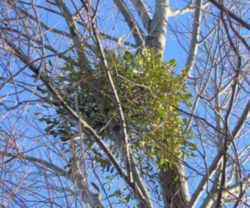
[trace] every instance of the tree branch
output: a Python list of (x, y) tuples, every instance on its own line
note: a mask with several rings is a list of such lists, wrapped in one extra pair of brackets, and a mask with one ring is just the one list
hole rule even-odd
[(216, 6), (219, 10), (223, 11), (227, 14), (233, 19), (239, 23), (244, 27), (248, 29), (249, 31), (250, 29), (250, 25), (239, 17), (226, 8), (215, 0), (209, 0), (212, 4)]
[[(61, 176), (65, 176), (65, 177), (69, 178), (68, 172), (63, 169), (62, 169), (55, 165), (44, 160), (40, 159), (30, 156), (25, 155), (25, 153), (21, 153), (15, 154), (4, 152), (0, 152), (0, 155), (3, 156), (11, 157), (13, 159), (22, 159), (30, 161), (30, 162), (42, 164), (44, 166), (53, 171)], [(1, 165), (7, 162), (5, 161), (1, 163)]]
[(86, 69), (89, 70), (90, 68), (89, 62), (87, 58), (83, 52), (82, 46), (82, 42), (78, 31), (75, 25), (75, 23), (72, 15), (69, 10), (66, 6), (64, 2), (61, 0), (55, 0), (65, 19), (71, 34), (71, 35), (74, 45), (77, 49), (80, 62), (81, 67)]
[(107, 155), (119, 174), (132, 189), (139, 195), (143, 202), (144, 201), (148, 206), (146, 207), (152, 208), (151, 203), (147, 202), (143, 194), (137, 184), (130, 180), (130, 178), (126, 174), (123, 169), (119, 164), (115, 157), (103, 141), (102, 139), (92, 127), (83, 119), (65, 102), (63, 98), (57, 91), (50, 83), (48, 79), (32, 62), (28, 56), (27, 56), (18, 48), (12, 42), (7, 39), (0, 33), (0, 38), (5, 41), (7, 45), (11, 48), (13, 52), (22, 62), (26, 64), (35, 75), (40, 78), (40, 79), (45, 85), (52, 94), (57, 101), (58, 101), (58, 105), (60, 105), (71, 115), (73, 119), (80, 122), (84, 129), (86, 133), (92, 136), (95, 140), (99, 146)]
[(212, 188), (205, 199), (200, 207), (201, 208), (210, 208), (215, 207), (216, 200), (218, 189), (219, 187), (219, 191), (221, 191), (222, 195), (222, 200), (224, 205), (239, 201), (243, 204), (247, 206), (249, 205), (241, 199), (243, 197), (241, 196), (237, 196), (237, 194), (238, 194), (243, 195), (241, 194), (240, 194), (241, 184), (243, 184), (244, 188), (244, 190), (247, 190), (248, 185), (250, 177), (250, 175), (249, 175), (242, 180), (241, 183), (230, 186), (222, 190), (220, 190), (223, 187), (220, 187), (219, 183), (215, 181)]
[[(201, 195), (204, 190), (207, 183), (207, 179), (211, 177), (214, 173), (215, 171), (218, 167), (221, 161), (223, 156), (223, 152), (219, 152), (216, 157), (215, 157), (208, 170), (206, 175), (204, 176), (203, 177), (196, 190), (192, 196), (190, 203), (190, 207), (195, 206), (199, 199)], [(243, 112), (240, 117), (232, 133), (232, 137), (235, 138), (236, 138), (241, 128), (243, 128), (243, 126), (249, 115), (250, 107), (250, 101), (248, 101), (248, 103), (245, 107)], [(231, 143), (227, 144), (230, 145)]]
[(148, 29), (149, 26), (152, 19), (151, 15), (146, 6), (142, 0), (130, 0), (133, 4), (137, 12), (141, 19), (144, 26), (144, 27)]
[(188, 57), (186, 62), (185, 69), (189, 71), (188, 72), (186, 76), (186, 80), (189, 73), (192, 69), (196, 60), (197, 53), (198, 49), (198, 38), (200, 31), (201, 12), (201, 0), (196, 0), (196, 5), (193, 22), (193, 28), (192, 37), (190, 43), (188, 55)]
[(215, 179), (213, 180), (213, 184), (211, 190), (209, 190), (209, 192), (206, 197), (203, 201), (201, 206), (199, 207), (202, 208), (212, 208), (213, 205), (216, 197), (217, 196), (218, 188), (220, 181), (220, 177), (221, 167), (220, 167), (216, 170)]
[[(82, 181), (84, 181), (82, 176), (79, 174), (70, 174), (66, 171), (53, 164), (41, 159), (40, 159), (30, 156), (25, 155), (25, 153), (13, 154), (12, 153), (0, 152), (0, 155), (3, 156), (7, 156), (12, 158), (13, 159), (21, 159), (29, 161), (33, 163), (37, 163), (55, 172), (56, 175), (63, 176), (70, 180), (81, 190), (82, 194), (82, 199), (88, 203), (91, 207), (96, 207), (96, 205), (102, 205), (102, 204), (99, 198), (96, 194), (90, 191), (86, 185), (83, 185)], [(103, 207), (105, 206), (100, 206)]]
[(240, 118), (237, 123), (235, 127), (232, 132), (233, 138), (237, 138), (241, 130), (246, 123), (247, 120), (250, 115), (250, 100), (249, 100), (240, 117)]
[[(192, 1), (190, 1), (190, 2), (186, 7), (182, 9), (170, 10), (169, 17), (175, 17), (173, 16), (183, 15), (187, 13), (195, 11), (197, 7), (192, 6)], [(205, 3), (201, 5), (202, 10), (204, 8), (205, 8), (211, 4), (209, 2), (205, 2)]]
[(13, 8), (13, 7), (12, 3), (11, 6), (10, 4), (11, 8), (16, 9), (20, 12), (24, 14), (26, 18), (27, 17), (30, 18), (32, 21), (37, 22), (37, 23), (41, 25), (45, 30), (50, 31), (63, 36), (70, 37), (72, 36), (69, 33), (59, 30), (58, 29), (47, 26), (45, 23), (39, 20), (39, 23), (37, 21), (37, 19), (26, 11), (18, 7)]
[(136, 21), (132, 14), (130, 12), (123, 0), (114, 0), (114, 2), (122, 14), (132, 33), (136, 43), (137, 47), (140, 47), (144, 45), (144, 35), (142, 31)]
[(75, 111), (68, 105), (67, 104), (58, 92), (53, 87), (49, 82), (46, 76), (37, 68), (35, 66), (32, 62), (28, 56), (27, 56), (18, 48), (11, 42), (3, 36), (0, 33), (0, 38), (6, 42), (12, 50), (15, 55), (24, 63), (28, 66), (33, 73), (38, 76), (54, 96), (57, 101), (58, 99), (58, 104), (62, 105), (76, 121), (80, 121), (83, 126), (87, 132), (87, 133), (92, 135), (100, 146), (107, 154), (110, 157), (111, 161), (115, 163), (115, 167), (118, 168), (118, 172), (127, 180), (127, 176), (119, 165), (115, 158), (110, 151), (103, 142), (101, 138), (92, 127), (90, 127), (86, 121), (79, 117)]
[(149, 28), (148, 33), (147, 45), (154, 49), (161, 54), (163, 54), (165, 48), (166, 38), (167, 26), (168, 18), (168, 14), (170, 10), (169, 8), (169, 4), (168, 0), (157, 0), (156, 3), (155, 8), (155, 12)]
[[(127, 175), (129, 176), (129, 180), (133, 183), (137, 184), (136, 180), (133, 179), (134, 174), (136, 174), (138, 180), (139, 176), (136, 170), (132, 166), (136, 165), (132, 162), (132, 159), (131, 150), (129, 146), (128, 139), (127, 127), (125, 117), (117, 90), (116, 89), (112, 76), (110, 72), (107, 60), (105, 56), (104, 50), (101, 43), (100, 38), (99, 32), (95, 27), (94, 23), (90, 20), (92, 24), (92, 28), (98, 48), (100, 55), (101, 61), (108, 78), (110, 84), (114, 95), (119, 114), (120, 120), (121, 120), (123, 135), (123, 141), (125, 149), (125, 156), (127, 164)], [(147, 194), (148, 193), (142, 184), (142, 183), (139, 183), (138, 186), (139, 190), (135, 190), (137, 191), (139, 196), (143, 203), (142, 204), (146, 207), (151, 208), (153, 207), (149, 197)], [(141, 180), (137, 181), (141, 182)]]

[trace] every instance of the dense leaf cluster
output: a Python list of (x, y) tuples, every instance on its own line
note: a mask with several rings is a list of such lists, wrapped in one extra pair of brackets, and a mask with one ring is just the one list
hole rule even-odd
[[(156, 54), (152, 49), (146, 48), (135, 54), (126, 51), (120, 55), (108, 50), (106, 55), (115, 85), (118, 92), (126, 119), (130, 142), (134, 150), (141, 150), (152, 159), (157, 161), (159, 166), (166, 164), (174, 164), (177, 158), (180, 158), (187, 149), (193, 147), (187, 140), (187, 132), (184, 131), (185, 124), (176, 108), (183, 100), (187, 103), (191, 96), (187, 91), (183, 81), (186, 74), (185, 70), (178, 76), (172, 75), (175, 68), (175, 60), (163, 62), (160, 55)], [(109, 139), (115, 136), (119, 139), (118, 135), (121, 130), (117, 107), (110, 84), (106, 76), (106, 72), (99, 63), (95, 63), (94, 70), (87, 72), (82, 69), (72, 62), (65, 65), (62, 69), (64, 73), (59, 76), (53, 84), (64, 96), (65, 102), (78, 112), (85, 120), (103, 136), (103, 139)], [(67, 112), (58, 105), (56, 108), (56, 116), (53, 118), (42, 118), (48, 125), (47, 130), (51, 133), (62, 138), (68, 137), (73, 134), (75, 126), (73, 121), (67, 117)]]
[(190, 143), (186, 141), (188, 132), (184, 132), (185, 124), (181, 117), (179, 111), (174, 107), (178, 107), (180, 103), (185, 101), (187, 104), (191, 96), (187, 91), (184, 81), (183, 81), (186, 74), (185, 70), (178, 76), (173, 76), (173, 71), (175, 68), (175, 60), (163, 62), (161, 56), (155, 53), (152, 49), (146, 48), (140, 53), (133, 55), (126, 53), (123, 57), (123, 64), (120, 68), (121, 78), (118, 82), (122, 84), (125, 89), (120, 91), (120, 97), (124, 98), (125, 97), (127, 101), (124, 103), (124, 107), (127, 111), (126, 113), (129, 125), (132, 125), (132, 130), (136, 130), (137, 138), (137, 142), (142, 149), (146, 151), (147, 155), (157, 160), (159, 166), (166, 164), (174, 164), (177, 158), (179, 158), (184, 154), (182, 146), (194, 148)]

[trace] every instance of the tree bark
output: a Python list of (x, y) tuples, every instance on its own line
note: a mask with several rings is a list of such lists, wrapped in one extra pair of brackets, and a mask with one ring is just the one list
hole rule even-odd
[(159, 171), (159, 183), (161, 184), (162, 194), (164, 202), (164, 207), (169, 208), (187, 208), (188, 206), (188, 200), (189, 196), (188, 195), (188, 191), (185, 186), (183, 182), (182, 168), (181, 164), (180, 164), (173, 166), (167, 165)]

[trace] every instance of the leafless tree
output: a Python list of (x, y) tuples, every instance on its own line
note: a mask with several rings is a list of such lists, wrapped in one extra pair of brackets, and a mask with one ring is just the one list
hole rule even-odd
[[(249, 184), (249, 167), (247, 163), (249, 156), (249, 144), (248, 135), (250, 102), (249, 97), (249, 51), (248, 38), (250, 26), (246, 20), (249, 5), (247, 1), (187, 0), (178, 1), (158, 0), (46, 0), (42, 1), (32, 0), (1, 0), (0, 5), (0, 90), (0, 111), (1, 115), (0, 136), (0, 203), (2, 207), (134, 207), (166, 207), (170, 208), (197, 207), (205, 208), (236, 207), (250, 207), (247, 188)], [(197, 144), (197, 149), (192, 152), (193, 156), (178, 161), (178, 166), (159, 169), (152, 161), (142, 165), (133, 153), (129, 138), (129, 133), (122, 104), (109, 69), (110, 64), (108, 51), (114, 51), (119, 48), (128, 49), (135, 53), (148, 46), (161, 54), (163, 60), (177, 59), (176, 75), (185, 68), (189, 73), (184, 80), (193, 96), (191, 106), (183, 104), (175, 107), (187, 121), (187, 129), (193, 133), (192, 142)], [(70, 63), (82, 70), (84, 79), (97, 61), (101, 65), (106, 74), (121, 123), (119, 134), (113, 130), (112, 134), (117, 140), (121, 139), (120, 147), (112, 146), (110, 140), (104, 140), (100, 131), (82, 116), (79, 109), (79, 99), (75, 98), (73, 107), (65, 99), (65, 92), (53, 84), (60, 77), (67, 74), (64, 70), (65, 63)], [(48, 129), (42, 121), (57, 115), (57, 105), (67, 113), (61, 124), (72, 126), (73, 131), (59, 139), (53, 133), (53, 129)], [(123, 154), (116, 155), (114, 149), (119, 149)], [(91, 144), (86, 144), (86, 137), (90, 138)], [(43, 90), (47, 91), (47, 96), (43, 95)]]

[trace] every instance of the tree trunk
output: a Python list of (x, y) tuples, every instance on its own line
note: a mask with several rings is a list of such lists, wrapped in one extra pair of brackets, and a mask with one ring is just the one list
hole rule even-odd
[(188, 196), (186, 192), (182, 178), (182, 169), (181, 165), (172, 166), (168, 165), (165, 166), (165, 167), (160, 170), (159, 177), (159, 181), (161, 185), (163, 200), (164, 200), (165, 208), (187, 208), (188, 206)]

